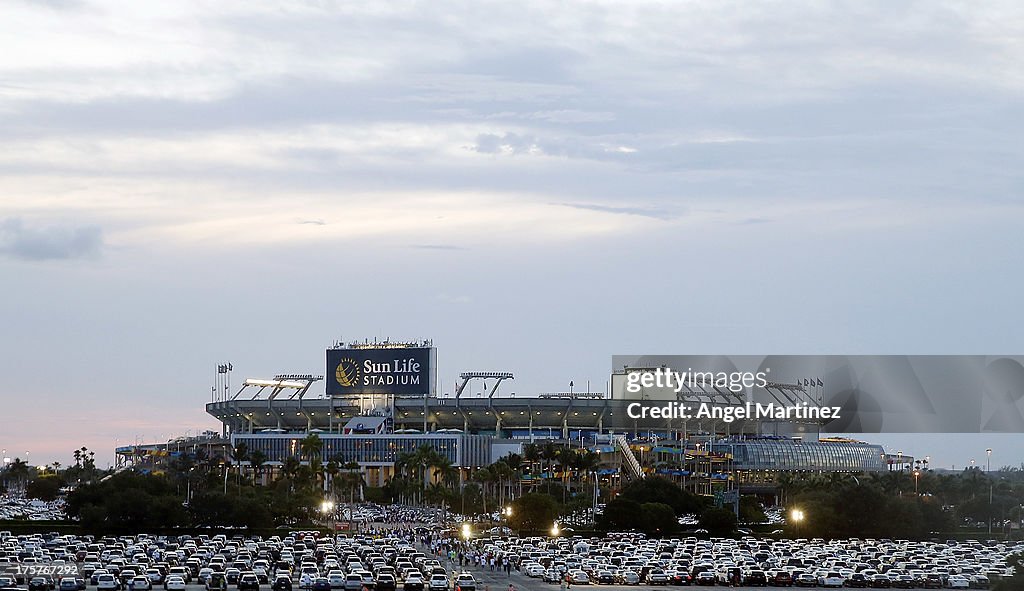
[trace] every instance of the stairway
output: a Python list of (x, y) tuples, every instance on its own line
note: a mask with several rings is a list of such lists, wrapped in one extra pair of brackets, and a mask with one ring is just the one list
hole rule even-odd
[(613, 437), (613, 443), (622, 456), (625, 468), (630, 480), (643, 479), (645, 475), (639, 462), (629, 446), (629, 444), (625, 436), (620, 434)]

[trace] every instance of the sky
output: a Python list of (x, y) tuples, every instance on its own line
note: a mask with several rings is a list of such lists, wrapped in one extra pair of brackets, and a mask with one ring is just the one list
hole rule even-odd
[[(604, 384), (614, 354), (1010, 354), (1024, 352), (1021, 321), (1024, 124), (1024, 8), (1017, 2), (604, 1), (254, 2), (235, 1), (151, 3), (80, 0), (5, 2), (0, 20), (0, 366), (7, 376), (0, 447), (33, 463), (70, 460), (72, 450), (85, 445), (109, 462), (114, 445), (159, 439), (219, 426), (204, 413), (217, 363), (231, 361), (237, 378), (323, 371), (323, 349), (337, 340), (432, 338), (438, 349), (440, 382), (450, 385), (461, 370), (514, 371), (519, 394), (564, 390), (568, 382)], [(885, 436), (889, 445), (942, 466), (962, 466), (993, 446), (993, 464), (1024, 463), (1024, 435)]]

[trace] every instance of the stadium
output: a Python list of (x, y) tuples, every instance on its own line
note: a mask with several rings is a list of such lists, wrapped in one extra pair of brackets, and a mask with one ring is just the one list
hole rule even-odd
[[(878, 472), (911, 465), (913, 457), (887, 455), (881, 446), (850, 439), (821, 436), (822, 419), (760, 419), (660, 417), (627, 412), (628, 405), (638, 400), (693, 405), (746, 405), (742, 394), (724, 386), (688, 387), (683, 391), (652, 388), (632, 389), (634, 373), (652, 368), (623, 366), (610, 372), (607, 392), (578, 391), (542, 393), (531, 396), (505, 394), (500, 386), (516, 377), (508, 371), (464, 371), (451, 393), (438, 392), (436, 370), (437, 351), (431, 341), (338, 343), (326, 350), (325, 374), (281, 374), (268, 378), (248, 378), (234, 389), (230, 386), (231, 364), (218, 366), (217, 379), (205, 411), (221, 423), (221, 434), (209, 433), (202, 439), (147, 446), (127, 446), (117, 449), (118, 465), (136, 467), (204, 445), (209, 453), (240, 445), (263, 452), (271, 471), (290, 457), (301, 458), (300, 441), (315, 433), (323, 443), (323, 457), (339, 457), (358, 463), (369, 486), (382, 486), (394, 475), (397, 458), (427, 445), (446, 457), (464, 477), (510, 453), (522, 453), (524, 444), (552, 441), (557, 445), (589, 449), (599, 453), (598, 474), (602, 484), (613, 487), (654, 474), (666, 476), (699, 495), (727, 492), (773, 494), (779, 474), (790, 472)], [(820, 404), (812, 384), (763, 381), (756, 394), (762, 398), (814, 407)]]

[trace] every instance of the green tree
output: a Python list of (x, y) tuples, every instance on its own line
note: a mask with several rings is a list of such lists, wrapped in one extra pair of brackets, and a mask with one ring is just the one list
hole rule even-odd
[(512, 503), (513, 513), (510, 519), (512, 525), (515, 529), (526, 532), (548, 531), (556, 521), (559, 513), (559, 504), (552, 496), (542, 493), (526, 493)]
[[(640, 505), (639, 520), (641, 529), (649, 536), (661, 536), (670, 535), (678, 531), (679, 527), (678, 521), (674, 511), (669, 505), (662, 503), (644, 503)], [(735, 523), (732, 528), (735, 529)]]
[(58, 476), (52, 475), (35, 478), (35, 479), (28, 482), (25, 488), (26, 497), (47, 501), (52, 501), (56, 499), (59, 493), (62, 484)]
[(1002, 578), (994, 587), (994, 591), (1024, 591), (1024, 553), (1017, 553), (1007, 557), (1006, 562), (1013, 572), (1012, 576)]
[(258, 480), (264, 466), (267, 460), (266, 454), (262, 451), (257, 449), (249, 453), (249, 461), (253, 474), (253, 485), (255, 486)]
[[(599, 525), (602, 529), (623, 531), (635, 529), (638, 525), (638, 516), (640, 516), (641, 504), (633, 500), (620, 495), (606, 504), (604, 511), (599, 520)], [(675, 521), (675, 516), (673, 513), (673, 521)]]
[(693, 514), (699, 513), (704, 506), (704, 502), (700, 498), (685, 491), (670, 480), (659, 476), (654, 476), (634, 481), (621, 490), (621, 496), (635, 501), (639, 503), (661, 503), (669, 505), (675, 511), (676, 515)]
[(711, 536), (722, 537), (733, 535), (736, 531), (737, 521), (734, 511), (726, 508), (708, 508), (700, 515), (699, 522), (700, 526), (708, 531)]

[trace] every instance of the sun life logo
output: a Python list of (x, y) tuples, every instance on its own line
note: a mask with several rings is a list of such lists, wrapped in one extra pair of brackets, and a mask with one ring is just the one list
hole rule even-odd
[(346, 357), (340, 361), (336, 369), (336, 378), (338, 383), (343, 387), (353, 387), (358, 384), (360, 375), (359, 365), (355, 360)]

